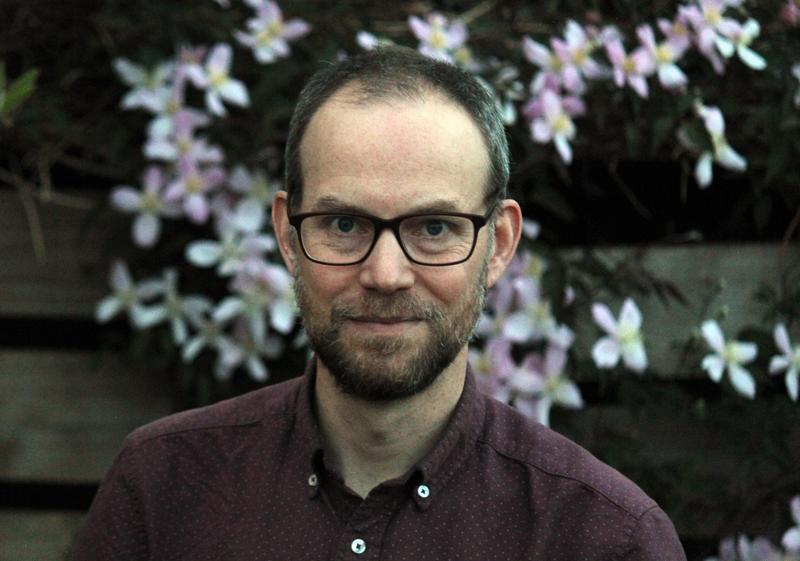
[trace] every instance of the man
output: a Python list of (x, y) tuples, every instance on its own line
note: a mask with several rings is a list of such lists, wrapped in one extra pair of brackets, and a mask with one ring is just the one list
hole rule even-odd
[(467, 365), (468, 342), (479, 315), (486, 290), (496, 282), (514, 254), (521, 233), (521, 212), (516, 202), (505, 198), (508, 169), (508, 150), (501, 120), (490, 94), (468, 73), (405, 49), (387, 48), (357, 56), (323, 69), (306, 85), (292, 120), (286, 153), (286, 188), (273, 202), (273, 221), (282, 256), (296, 280), (297, 303), (315, 354), (304, 377), (203, 409), (181, 413), (133, 432), (97, 495), (76, 550), (75, 559), (299, 560), (354, 559), (405, 561), (450, 560), (645, 561), (686, 559), (670, 522), (657, 505), (628, 480), (574, 444), (477, 391)]

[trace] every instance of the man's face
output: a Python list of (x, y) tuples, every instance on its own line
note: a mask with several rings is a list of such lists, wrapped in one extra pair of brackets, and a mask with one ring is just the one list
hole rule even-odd
[[(480, 233), (474, 255), (464, 263), (439, 268), (410, 263), (390, 230), (383, 230), (367, 260), (357, 265), (332, 266), (313, 263), (302, 256), (299, 247), (294, 248), (296, 296), (306, 330), (315, 352), (344, 392), (371, 400), (402, 398), (426, 389), (459, 353), (466, 352), (466, 345), (483, 305), (489, 248), (486, 227)], [(339, 93), (321, 107), (310, 123), (302, 144), (304, 190), (300, 212), (357, 212), (389, 218), (408, 213), (451, 211), (484, 214), (484, 189), (489, 161), (480, 132), (465, 112), (456, 105), (433, 95), (422, 101), (395, 100), (358, 105), (349, 102), (346, 93)]]

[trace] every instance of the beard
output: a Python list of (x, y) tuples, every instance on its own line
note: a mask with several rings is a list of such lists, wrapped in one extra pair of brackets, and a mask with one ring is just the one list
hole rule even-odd
[[(471, 338), (484, 305), (488, 262), (488, 254), (475, 283), (449, 310), (409, 293), (386, 294), (370, 293), (362, 297), (334, 301), (328, 314), (319, 309), (299, 274), (295, 275), (294, 286), (295, 296), (312, 349), (329, 370), (339, 388), (347, 394), (370, 401), (388, 401), (412, 396), (428, 388), (451, 363)], [(373, 335), (345, 336), (343, 330), (348, 323), (359, 317), (392, 317), (415, 318), (420, 324), (413, 329), (424, 328), (427, 332), (423, 341), (402, 336)]]

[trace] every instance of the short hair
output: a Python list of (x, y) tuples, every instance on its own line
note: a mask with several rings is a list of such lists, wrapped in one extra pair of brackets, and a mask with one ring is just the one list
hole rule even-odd
[(285, 151), (285, 184), (289, 209), (296, 210), (302, 202), (303, 184), (300, 149), (305, 132), (314, 115), (323, 104), (346, 86), (353, 86), (357, 104), (387, 99), (423, 99), (426, 94), (433, 93), (441, 95), (466, 110), (480, 131), (487, 149), (490, 163), (487, 178), (485, 201), (489, 205), (506, 197), (509, 174), (509, 150), (504, 125), (494, 94), (488, 86), (468, 72), (452, 64), (425, 56), (407, 47), (388, 46), (377, 48), (336, 62), (317, 71), (308, 81), (301, 92), (290, 122)]

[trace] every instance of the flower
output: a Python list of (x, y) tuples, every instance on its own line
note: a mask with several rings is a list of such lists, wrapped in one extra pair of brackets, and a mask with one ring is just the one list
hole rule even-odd
[[(800, 63), (798, 63), (793, 65), (791, 71), (793, 76), (800, 82)], [(799, 85), (794, 97), (794, 103), (796, 107), (800, 107), (800, 85)]]
[(144, 312), (142, 301), (156, 296), (164, 291), (161, 279), (154, 279), (143, 281), (139, 284), (135, 284), (125, 263), (117, 259), (112, 265), (110, 273), (109, 282), (112, 288), (113, 294), (101, 300), (97, 305), (95, 311), (95, 317), (98, 322), (107, 322), (121, 311), (127, 311), (132, 324), (136, 327), (142, 327)]
[(685, 49), (682, 43), (674, 43), (669, 41), (656, 43), (652, 28), (647, 23), (637, 28), (637, 34), (642, 44), (651, 57), (655, 65), (659, 81), (664, 88), (675, 89), (684, 87), (688, 80), (685, 74), (675, 63), (683, 54)]
[(523, 53), (526, 59), (539, 67), (540, 71), (536, 75), (531, 83), (531, 91), (538, 94), (545, 86), (545, 84), (549, 82), (553, 84), (553, 89), (557, 89), (561, 83), (561, 73), (563, 69), (563, 62), (558, 56), (545, 46), (535, 41), (528, 36), (524, 36), (522, 40), (522, 47)]
[(450, 22), (440, 13), (433, 12), (427, 16), (424, 21), (417, 16), (409, 16), (408, 21), (409, 27), (420, 42), (418, 50), (427, 56), (454, 63), (454, 54), (464, 46), (468, 36), (468, 32), (464, 23), (457, 20)]
[(214, 318), (218, 321), (223, 322), (234, 317), (243, 316), (247, 318), (253, 338), (258, 344), (266, 340), (266, 317), (265, 312), (269, 310), (270, 324), (277, 332), (287, 334), (293, 329), (295, 321), (295, 308), (291, 286), (291, 277), (284, 267), (261, 260), (252, 259), (248, 263), (231, 282), (231, 288), (237, 295), (229, 296), (222, 300), (214, 313)]
[(793, 401), (798, 401), (798, 377), (800, 370), (800, 345), (796, 345), (792, 348), (785, 325), (779, 323), (774, 330), (774, 338), (777, 348), (784, 354), (772, 356), (768, 370), (772, 374), (777, 374), (785, 370), (785, 382), (787, 389), (789, 395)]
[(540, 423), (549, 426), (549, 412), (554, 404), (574, 409), (582, 408), (584, 404), (580, 391), (576, 384), (567, 378), (563, 372), (567, 356), (567, 350), (565, 346), (550, 344), (546, 349), (544, 358), (535, 353), (527, 355), (520, 366), (514, 370), (509, 379), (508, 385), (514, 393), (514, 406), (527, 415), (537, 419)]
[(243, 166), (236, 166), (232, 171), (228, 179), (228, 184), (233, 191), (244, 196), (237, 204), (233, 212), (233, 220), (237, 228), (243, 231), (252, 232), (259, 231), (266, 222), (265, 210), (269, 208), (274, 195), (280, 188), (280, 183), (270, 181), (264, 173), (260, 172), (251, 173)]
[(299, 38), (309, 33), (311, 27), (306, 21), (297, 18), (286, 21), (283, 20), (282, 12), (276, 2), (268, 0), (246, 0), (247, 4), (256, 9), (257, 16), (248, 20), (246, 24), (249, 30), (249, 34), (238, 30), (234, 32), (235, 38), (243, 45), (251, 48), (257, 61), (263, 64), (272, 63), (279, 59), (288, 57), (291, 52), (288, 42)]
[(224, 157), (222, 150), (215, 146), (208, 145), (204, 138), (194, 136), (194, 131), (196, 127), (208, 125), (209, 121), (208, 115), (193, 109), (183, 108), (172, 115), (159, 118), (148, 130), (150, 138), (145, 145), (144, 152), (148, 158), (170, 162), (181, 159), (199, 163), (218, 163), (223, 161)]
[(244, 232), (233, 227), (233, 223), (219, 228), (220, 240), (196, 240), (187, 245), (185, 255), (187, 260), (198, 267), (206, 267), (217, 266), (216, 272), (220, 276), (231, 276), (241, 271), (245, 266), (248, 260), (259, 257), (275, 249), (276, 243), (272, 235), (264, 234), (260, 235), (250, 232)]
[(710, 378), (715, 382), (720, 383), (723, 373), (727, 369), (730, 381), (738, 393), (752, 399), (755, 395), (755, 383), (752, 376), (742, 365), (753, 361), (757, 354), (757, 346), (752, 342), (725, 341), (724, 336), (717, 322), (713, 320), (706, 320), (700, 328), (707, 343), (715, 353), (705, 356), (702, 362), (702, 368), (708, 372)]
[(508, 404), (510, 396), (507, 382), (516, 367), (511, 355), (512, 344), (509, 340), (496, 337), (488, 340), (482, 353), (472, 347), (469, 351), (469, 362), (476, 375), (476, 380), (482, 392)]
[(776, 549), (768, 539), (764, 537), (757, 537), (751, 541), (746, 536), (742, 535), (736, 539), (732, 537), (723, 539), (720, 543), (719, 550), (719, 557), (705, 560), (708, 561), (790, 561), (782, 556), (780, 551)]
[(585, 29), (573, 20), (568, 20), (564, 32), (564, 39), (553, 38), (551, 43), (554, 51), (562, 63), (561, 76), (565, 88), (571, 92), (579, 93), (584, 90), (583, 77), (592, 79), (602, 77), (605, 73), (598, 63), (590, 57), (596, 45), (591, 41)]
[(791, 499), (790, 506), (792, 517), (795, 525), (784, 533), (782, 539), (782, 546), (788, 551), (800, 554), (800, 494)]
[(134, 88), (123, 97), (120, 105), (123, 109), (142, 108), (146, 109), (153, 113), (159, 113), (170, 96), (170, 88), (167, 83), (176, 68), (172, 61), (159, 63), (152, 71), (133, 63), (129, 60), (124, 58), (116, 58), (113, 63), (114, 68), (124, 83)]
[(719, 24), (719, 32), (722, 34), (717, 36), (716, 45), (722, 55), (727, 58), (731, 57), (735, 52), (743, 63), (755, 70), (762, 70), (767, 66), (764, 58), (749, 47), (750, 43), (760, 34), (760, 27), (757, 21), (749, 18), (743, 25), (734, 20), (726, 19)]
[(206, 222), (210, 211), (208, 201), (206, 197), (208, 193), (222, 184), (225, 178), (224, 170), (218, 167), (212, 167), (201, 169), (196, 162), (183, 159), (178, 164), (178, 175), (168, 186), (164, 197), (168, 201), (181, 201), (183, 209), (188, 218), (199, 225)]
[(207, 58), (204, 68), (197, 64), (188, 64), (186, 68), (186, 74), (195, 86), (206, 91), (205, 98), (206, 106), (211, 113), (220, 116), (225, 116), (227, 112), (222, 102), (223, 99), (233, 104), (245, 107), (250, 103), (247, 91), (243, 83), (229, 76), (232, 53), (230, 45), (221, 43), (214, 46)]
[(646, 77), (654, 71), (654, 60), (644, 49), (640, 48), (627, 55), (621, 42), (617, 40), (605, 44), (609, 60), (613, 63), (613, 75), (615, 84), (620, 88), (626, 83), (643, 98), (648, 98), (648, 88)]
[(592, 307), (592, 315), (596, 324), (609, 334), (596, 341), (592, 349), (592, 356), (597, 368), (612, 368), (616, 366), (621, 357), (626, 367), (634, 372), (641, 373), (647, 368), (648, 362), (640, 330), (642, 322), (641, 312), (631, 298), (627, 298), (623, 303), (618, 322), (616, 321), (607, 305), (600, 303), (594, 303)]
[(736, 171), (744, 171), (747, 166), (746, 160), (731, 147), (725, 136), (725, 122), (721, 111), (716, 106), (706, 106), (698, 101), (695, 106), (697, 113), (703, 120), (705, 127), (711, 138), (712, 150), (703, 152), (698, 160), (695, 169), (695, 177), (700, 187), (706, 187), (712, 182), (712, 160), (724, 167)]
[(205, 297), (196, 295), (183, 297), (177, 291), (177, 271), (173, 268), (167, 268), (163, 274), (163, 291), (164, 299), (161, 304), (146, 307), (140, 317), (140, 327), (149, 328), (164, 321), (169, 320), (174, 342), (178, 345), (185, 343), (188, 335), (185, 318), (190, 315), (199, 316), (211, 309), (211, 302)]
[(258, 343), (248, 331), (246, 322), (239, 321), (235, 325), (233, 331), (233, 340), (226, 338), (219, 348), (219, 356), (215, 366), (214, 372), (217, 378), (221, 380), (229, 379), (235, 369), (244, 364), (249, 375), (255, 380), (261, 382), (266, 381), (269, 377), (269, 372), (261, 357), (269, 359), (279, 357), (283, 351), (283, 343), (280, 338), (273, 336), (268, 336)]
[(121, 211), (131, 213), (138, 213), (132, 224), (133, 239), (138, 247), (152, 247), (158, 240), (161, 226), (160, 215), (172, 218), (178, 217), (181, 213), (180, 207), (176, 203), (165, 201), (162, 197), (162, 191), (165, 182), (162, 171), (157, 166), (150, 166), (145, 170), (142, 180), (144, 190), (140, 191), (124, 185), (115, 187), (111, 195), (111, 203)]
[(553, 142), (564, 163), (570, 163), (572, 159), (572, 148), (568, 142), (574, 138), (576, 130), (573, 121), (565, 111), (560, 97), (553, 91), (546, 89), (541, 92), (543, 116), (534, 120), (531, 124), (531, 132), (534, 140), (541, 143)]
[(552, 313), (550, 302), (542, 297), (539, 283), (532, 278), (521, 276), (513, 280), (512, 285), (519, 301), (521, 309), (507, 316), (502, 325), (502, 336), (515, 343), (523, 343), (540, 341), (549, 337), (559, 327)]

